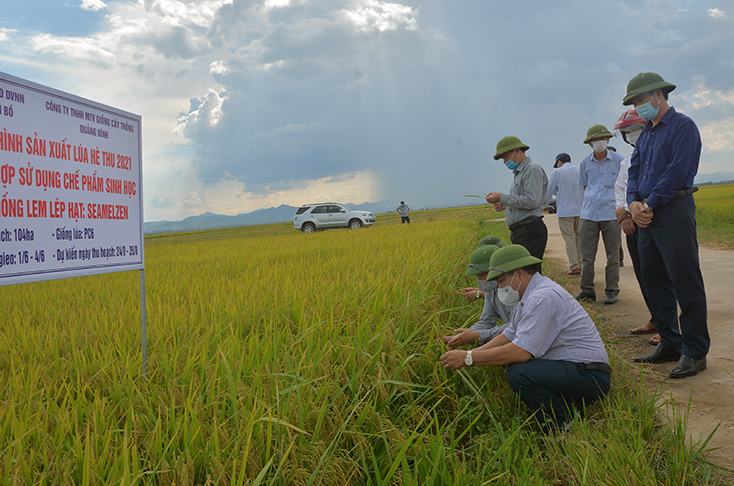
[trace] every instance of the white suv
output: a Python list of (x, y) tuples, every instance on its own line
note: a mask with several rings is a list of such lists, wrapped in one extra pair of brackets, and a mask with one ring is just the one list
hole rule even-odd
[(316, 230), (332, 228), (345, 228), (358, 229), (364, 226), (370, 226), (376, 223), (375, 215), (371, 212), (365, 211), (351, 210), (338, 203), (329, 202), (304, 205), (299, 208), (294, 217), (294, 228), (305, 233), (312, 233)]

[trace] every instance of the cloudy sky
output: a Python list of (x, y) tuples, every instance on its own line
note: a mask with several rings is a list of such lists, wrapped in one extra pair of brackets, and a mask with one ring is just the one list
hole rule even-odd
[[(671, 94), (671, 104), (694, 119), (701, 130), (704, 148), (699, 173), (734, 172), (734, 3), (730, 0), (547, 1), (535, 0), (409, 0), (393, 3), (377, 0), (12, 0), (4, 2), (0, 22), (0, 71), (142, 115), (145, 221), (176, 220), (206, 212), (236, 214), (273, 206), (328, 200), (355, 203), (406, 200), (412, 208), (448, 206), (479, 202), (462, 196), (510, 189), (511, 172), (491, 158), (499, 138), (515, 134), (532, 148), (527, 154), (550, 170), (556, 153), (569, 152), (575, 164), (591, 150), (582, 143), (588, 127), (599, 122), (611, 128), (623, 111), (621, 101), (629, 78), (642, 71), (655, 71), (679, 87)], [(612, 141), (624, 153), (628, 152), (620, 138)]]

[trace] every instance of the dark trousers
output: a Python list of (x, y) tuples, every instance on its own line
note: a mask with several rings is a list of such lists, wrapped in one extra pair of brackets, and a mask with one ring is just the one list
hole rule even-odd
[[(510, 239), (513, 244), (517, 244), (525, 247), (532, 256), (542, 260), (546, 246), (548, 237), (547, 227), (541, 218), (532, 223), (520, 227), (511, 232)], [(541, 269), (541, 264), (534, 265), (539, 273)]]
[[(710, 342), (707, 324), (707, 308), (704, 284), (699, 261), (695, 214), (695, 203), (692, 195), (672, 199), (668, 204), (655, 209), (651, 225), (647, 228), (639, 228), (638, 245), (642, 278), (648, 297), (648, 305), (663, 345), (667, 347), (680, 348), (683, 355), (696, 359), (704, 358), (709, 350)], [(678, 319), (677, 312), (678, 305), (682, 311)]]
[[(640, 258), (639, 259), (638, 241), (639, 229), (635, 223), (636, 231), (631, 235), (626, 235), (626, 241), (629, 254), (632, 261), (634, 272), (639, 285), (644, 301), (649, 310), (650, 305), (648, 299), (647, 292), (642, 280)], [(652, 315), (649, 320), (655, 324)]]
[(611, 378), (608, 373), (596, 370), (586, 370), (584, 364), (565, 361), (537, 359), (513, 364), (507, 367), (507, 378), (510, 386), (530, 409), (538, 412), (538, 419), (546, 432), (555, 426), (562, 426), (573, 418), (572, 404), (584, 414), (584, 406), (602, 398), (609, 391)]
[(410, 219), (409, 216), (401, 216), (401, 223), (410, 223)]

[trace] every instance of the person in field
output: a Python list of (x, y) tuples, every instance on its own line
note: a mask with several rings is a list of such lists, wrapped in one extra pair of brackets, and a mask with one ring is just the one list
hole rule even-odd
[[(457, 291), (457, 293), (465, 297), (469, 304), (478, 298), (484, 298), (484, 292), (477, 287), (466, 287)], [(495, 235), (489, 235), (482, 238), (479, 243), (478, 248), (487, 245), (493, 245), (499, 248), (506, 246), (507, 244)]]
[(401, 218), (401, 222), (402, 224), (406, 223), (410, 223), (410, 219), (409, 214), (410, 208), (406, 205), (404, 201), (401, 201), (400, 206), (395, 210), (400, 214)]
[(566, 426), (575, 417), (574, 405), (583, 416), (585, 406), (604, 397), (609, 391), (611, 380), (611, 369), (606, 349), (592, 320), (580, 304), (562, 287), (550, 279), (539, 274), (535, 269), (539, 261), (520, 245), (509, 245), (494, 252), (491, 258), (487, 279), (498, 281), (498, 295), (501, 302), (507, 305), (516, 305), (509, 324), (500, 335), (475, 350), (449, 350), (439, 358), (444, 369), (455, 370), (472, 366), (506, 366), (509, 385), (537, 416), (544, 431)]
[[(469, 302), (480, 298), (484, 299), (483, 310), (479, 320), (468, 329), (463, 328), (455, 329), (453, 335), (441, 337), (449, 349), (454, 349), (458, 346), (475, 343), (484, 344), (501, 333), (508, 324), (515, 306), (503, 304), (497, 296), (497, 281), (486, 281), (492, 254), (499, 249), (495, 245), (483, 245), (472, 252), (466, 275), (476, 275), (478, 288), (466, 288), (456, 292), (466, 297)], [(498, 320), (502, 320), (503, 324), (498, 325)]]
[[(509, 195), (494, 191), (486, 194), (485, 199), (489, 204), (493, 204), (496, 211), (505, 211), (505, 219), (511, 232), (510, 239), (512, 243), (521, 245), (528, 249), (529, 253), (542, 261), (546, 246), (548, 235), (547, 228), (542, 219), (547, 200), (548, 178), (542, 167), (524, 153), (530, 148), (517, 137), (513, 136), (503, 137), (497, 144), (494, 160), (502, 159), (506, 167), (513, 171), (514, 177)], [(541, 272), (541, 264), (536, 268)]]
[(566, 251), (569, 262), (569, 275), (581, 275), (581, 265), (579, 239), (579, 218), (584, 197), (583, 187), (578, 184), (579, 174), (579, 167), (572, 164), (570, 156), (566, 153), (561, 153), (556, 156), (555, 170), (551, 175), (548, 188), (548, 204), (553, 196), (557, 195), (557, 207), (556, 212), (559, 229), (565, 242)]

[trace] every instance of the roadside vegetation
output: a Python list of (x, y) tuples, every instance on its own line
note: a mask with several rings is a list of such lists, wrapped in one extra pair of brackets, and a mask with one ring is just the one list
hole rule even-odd
[[(352, 485), (586, 485), (716, 485), (725, 483), (702, 457), (706, 444), (686, 444), (685, 416), (671, 421), (644, 384), (641, 373), (609, 348), (614, 370), (611, 393), (567, 432), (545, 436), (507, 385), (501, 369), (442, 370), (437, 359), (442, 351), (435, 338), (454, 328), (472, 325), (482, 308), (462, 302), (454, 290), (472, 282), (463, 275), (468, 254), (483, 235), (495, 233), (508, 240), (505, 224), (485, 221), (497, 214), (482, 206), (410, 213), (414, 222), (401, 226), (398, 214), (379, 215), (372, 229), (327, 231), (305, 236), (286, 224), (148, 237), (145, 244), (150, 375), (146, 383), (141, 374), (138, 274), (131, 272), (5, 287), (0, 332), (0, 484)], [(543, 273), (568, 284), (559, 267), (546, 262)], [(593, 316), (605, 338), (611, 325), (599, 316)]]

